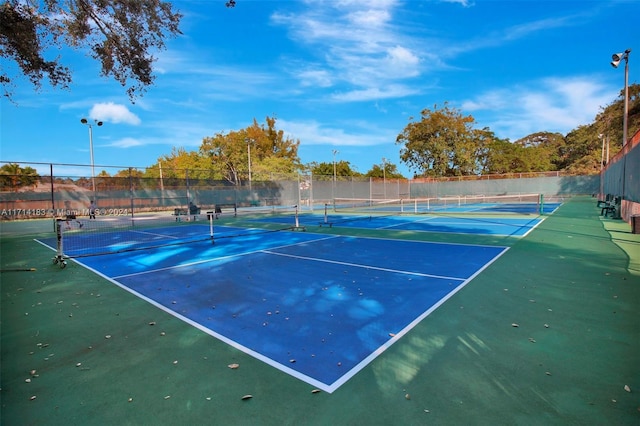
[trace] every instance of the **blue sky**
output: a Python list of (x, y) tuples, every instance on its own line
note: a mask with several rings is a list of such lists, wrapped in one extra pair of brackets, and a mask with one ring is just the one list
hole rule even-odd
[(261, 124), (267, 116), (277, 116), (277, 127), (301, 142), (298, 154), (303, 162), (333, 162), (332, 150), (339, 150), (335, 160), (349, 161), (355, 170), (365, 173), (385, 158), (409, 178), (413, 172), (400, 162), (396, 138), (412, 117), (419, 117), (421, 109), (448, 104), (475, 118), (477, 128), (489, 127), (498, 137), (516, 140), (539, 130), (566, 133), (580, 125), (591, 123), (600, 109), (616, 100), (624, 85), (624, 69), (610, 67), (611, 54), (631, 48), (629, 83), (637, 82), (640, 69), (640, 26), (631, 22), (640, 15), (640, 1), (595, 1), (406, 0), (256, 1), (238, 0), (235, 9), (224, 8), (224, 0), (185, 0), (172, 2), (184, 15), (181, 28), (184, 34), (168, 42), (168, 49), (158, 53), (156, 84), (132, 105), (120, 84), (99, 76), (99, 65), (82, 52), (60, 51), (61, 59), (74, 70), (74, 81), (69, 91), (47, 88), (37, 93), (25, 79), (14, 88), (14, 103), (1, 99), (1, 161), (90, 164), (88, 128), (80, 123), (82, 117), (104, 121), (104, 126), (93, 128), (94, 161), (96, 165), (147, 167), (176, 147), (197, 151), (204, 137), (247, 127), (256, 118)]

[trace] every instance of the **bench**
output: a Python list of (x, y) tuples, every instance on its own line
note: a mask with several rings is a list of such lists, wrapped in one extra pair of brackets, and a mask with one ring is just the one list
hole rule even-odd
[(215, 204), (214, 207), (215, 217), (217, 220), (218, 216), (222, 213), (222, 208), (233, 208), (234, 216), (235, 217), (237, 217), (237, 205), (234, 203), (223, 203), (219, 204)]
[(607, 203), (607, 204), (599, 206), (600, 208), (601, 206), (601, 216), (607, 217), (610, 212), (613, 218), (614, 215), (615, 217), (616, 211), (616, 206), (612, 204)]
[(616, 218), (617, 214), (617, 210), (620, 206), (621, 198), (619, 197), (614, 197), (608, 194), (605, 201), (598, 201), (597, 206), (599, 208), (601, 208), (601, 213), (600, 215), (607, 218), (610, 212), (612, 217)]
[(183, 216), (187, 216), (187, 220), (189, 216), (193, 216), (193, 220), (195, 221), (197, 217), (197, 216), (201, 214), (201, 210), (199, 207), (195, 207), (190, 209), (184, 208), (175, 208), (174, 211), (173, 216), (176, 216), (176, 221), (181, 221), (180, 217)]

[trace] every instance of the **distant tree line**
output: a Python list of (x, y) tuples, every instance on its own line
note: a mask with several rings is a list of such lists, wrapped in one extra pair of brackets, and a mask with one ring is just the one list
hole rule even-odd
[[(513, 142), (499, 138), (488, 128), (478, 129), (474, 127), (476, 121), (471, 115), (465, 116), (461, 112), (445, 103), (443, 107), (423, 110), (419, 121), (411, 118), (410, 122), (398, 136), (396, 142), (400, 147), (400, 160), (416, 172), (415, 177), (436, 177), (529, 172), (562, 171), (574, 174), (597, 174), (601, 168), (603, 140), (609, 147), (611, 157), (622, 148), (623, 93), (621, 97), (598, 113), (593, 123), (579, 126), (566, 135), (548, 132), (537, 132)], [(629, 102), (628, 137), (632, 136), (640, 127), (640, 84), (629, 85)]]
[[(442, 177), (556, 171), (578, 175), (595, 174), (600, 171), (604, 145), (608, 144), (610, 157), (614, 155), (622, 148), (622, 131), (623, 101), (622, 96), (598, 113), (593, 123), (580, 126), (565, 135), (549, 132), (537, 132), (515, 141), (498, 138), (489, 128), (475, 129), (475, 118), (447, 105), (422, 110), (420, 120), (410, 119), (409, 123), (397, 137), (396, 142), (400, 147), (400, 161), (414, 171), (413, 177)], [(196, 177), (224, 179), (236, 185), (248, 177), (249, 153), (252, 178), (268, 180), (274, 175), (292, 173), (311, 173), (316, 176), (343, 177), (403, 178), (394, 163), (375, 164), (365, 173), (354, 170), (349, 161), (301, 163), (297, 154), (300, 141), (287, 139), (281, 130), (276, 130), (276, 117), (267, 117), (265, 124), (259, 125), (254, 118), (253, 124), (245, 129), (204, 138), (198, 151), (187, 151), (183, 148), (174, 148), (171, 154), (162, 157), (148, 169), (146, 174), (158, 176), (160, 164), (167, 169), (192, 169)], [(640, 84), (629, 85), (630, 100), (628, 132), (630, 138), (640, 127)]]

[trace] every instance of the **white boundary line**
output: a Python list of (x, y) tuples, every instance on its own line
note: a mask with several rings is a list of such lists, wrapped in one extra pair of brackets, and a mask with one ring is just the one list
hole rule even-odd
[[(263, 248), (258, 250), (253, 250), (246, 252), (238, 253), (230, 255), (201, 260), (162, 268), (153, 269), (145, 271), (122, 275), (120, 275), (112, 278), (117, 279), (147, 274), (162, 271), (182, 268), (215, 261), (248, 255), (265, 251)], [(328, 237), (307, 241), (283, 245), (270, 248), (270, 250), (288, 247), (318, 241), (332, 239), (340, 236), (328, 236)]]
[(395, 343), (428, 316), (464, 287), (489, 266), (493, 263), (507, 251), (509, 250), (509, 247), (504, 247), (502, 251), (498, 254), (480, 269), (441, 299), (435, 304), (416, 318), (403, 329), (397, 333), (388, 341), (375, 350), (369, 355), (336, 381), (330, 385), (327, 392), (332, 393), (345, 383)]
[[(485, 246), (503, 249), (486, 264), (427, 310), (420, 315), (394, 336), (353, 367), (332, 384), (326, 384), (290, 368), (238, 343), (231, 339), (208, 328), (203, 325), (184, 316), (154, 300), (118, 282), (116, 278), (127, 277), (152, 272), (150, 271), (120, 276), (111, 278), (75, 259), (71, 258), (74, 262), (99, 276), (167, 313), (235, 348), (279, 370), (328, 393), (332, 393), (349, 380), (390, 347), (471, 281), (506, 252), (510, 247), (492, 246)], [(333, 235), (329, 237), (308, 241), (304, 243), (312, 242), (342, 237), (346, 238), (391, 240), (386, 238), (341, 236), (342, 235)], [(286, 256), (304, 258), (304, 257), (275, 253), (271, 253), (267, 250), (257, 250), (225, 257), (233, 257), (262, 252)], [(216, 258), (177, 266), (173, 268), (187, 266), (217, 260), (223, 258)], [(450, 244), (396, 239), (392, 239), (399, 242), (411, 242), (433, 244)], [(400, 273), (410, 273), (380, 268), (371, 268)], [(36, 239), (35, 241), (46, 247), (51, 247)], [(425, 274), (413, 273), (427, 277), (438, 277)], [(296, 243), (279, 247), (295, 246), (302, 243)], [(342, 263), (358, 267), (366, 267), (362, 265)], [(474, 246), (473, 245), (457, 243), (452, 245)], [(153, 271), (159, 271), (172, 268), (162, 268)], [(305, 259), (323, 261), (318, 259), (306, 258)], [(463, 280), (458, 278), (450, 278), (458, 281)]]
[(302, 256), (273, 252), (270, 250), (263, 250), (262, 252), (273, 255), (305, 260), (328, 263), (336, 264), (366, 269), (376, 270), (407, 275), (419, 276), (433, 278), (460, 281), (464, 281), (466, 278), (451, 277), (414, 272), (392, 269), (353, 263), (336, 261), (332, 260)]

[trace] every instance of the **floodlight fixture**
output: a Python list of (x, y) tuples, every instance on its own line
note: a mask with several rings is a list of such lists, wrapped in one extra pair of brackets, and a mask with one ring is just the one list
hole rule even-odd
[(612, 56), (612, 60), (611, 65), (615, 68), (617, 68), (620, 62), (623, 60), (627, 63), (628, 63), (628, 58), (629, 54), (631, 51), (631, 49), (627, 49), (625, 52), (613, 54)]
[[(91, 171), (92, 184), (93, 198), (95, 202), (95, 194), (96, 190), (95, 183), (94, 157), (93, 151), (92, 124), (85, 118), (81, 118), (81, 123), (88, 126), (89, 130), (90, 153)], [(103, 122), (96, 119), (94, 119), (95, 125), (99, 127), (103, 125)]]
[(628, 89), (628, 63), (629, 55), (632, 49), (628, 49), (621, 53), (617, 53), (612, 55), (612, 60), (611, 65), (615, 68), (617, 68), (621, 61), (625, 61), (624, 89), (624, 105), (623, 128), (623, 141), (622, 145), (625, 146), (627, 142), (628, 120), (628, 102), (629, 98)]

